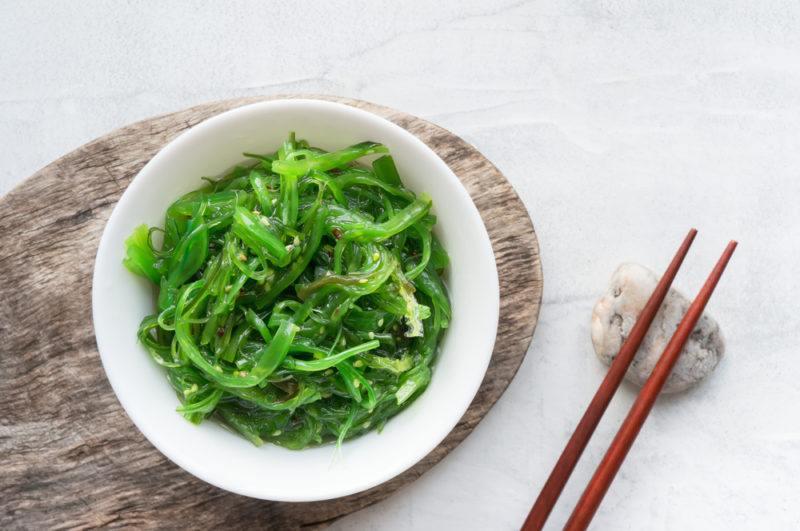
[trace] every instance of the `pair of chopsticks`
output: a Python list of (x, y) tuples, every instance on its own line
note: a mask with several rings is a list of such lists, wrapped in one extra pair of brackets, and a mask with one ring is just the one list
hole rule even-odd
[[(679, 356), (684, 345), (701, 315), (737, 245), (736, 241), (731, 241), (728, 245), (686, 313), (644, 385), (565, 526), (564, 530), (578, 530), (587, 528), (647, 417)], [(541, 491), (522, 527), (522, 531), (541, 530), (588, 442), (624, 376), (666, 295), (697, 233), (696, 229), (691, 229), (655, 289), (613, 362)]]

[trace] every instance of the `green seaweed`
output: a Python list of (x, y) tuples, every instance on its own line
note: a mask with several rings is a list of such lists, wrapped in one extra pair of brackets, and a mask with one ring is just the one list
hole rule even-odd
[[(163, 229), (140, 225), (126, 241), (124, 264), (130, 271), (150, 281), (157, 290), (157, 312), (143, 318), (137, 337), (155, 362), (162, 366), (181, 403), (177, 411), (193, 424), (214, 417), (256, 445), (269, 442), (292, 449), (345, 440), (379, 428), (422, 393), (430, 381), (438, 343), (451, 318), (451, 307), (442, 275), (449, 262), (446, 253), (432, 232), (437, 220), (430, 213), (432, 201), (405, 188), (386, 146), (367, 141), (332, 153), (315, 148), (291, 135), (274, 154), (245, 154), (251, 161), (177, 199), (166, 211)], [(358, 158), (381, 154), (371, 165), (359, 164)], [(163, 244), (153, 245), (152, 231), (163, 231)]]

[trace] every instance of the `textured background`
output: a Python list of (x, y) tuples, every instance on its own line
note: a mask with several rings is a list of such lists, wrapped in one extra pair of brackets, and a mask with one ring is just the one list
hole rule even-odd
[[(395, 107), (438, 123), (473, 143), (505, 173), (529, 208), (539, 236), (545, 273), (545, 291), (539, 326), (528, 357), (506, 394), (467, 440), (429, 473), (390, 499), (336, 523), (335, 529), (513, 529), (519, 525), (604, 371), (593, 355), (589, 334), (591, 308), (617, 264), (630, 259), (661, 270), (690, 225), (701, 232), (675, 285), (692, 296), (730, 237), (741, 244), (709, 308), (727, 334), (728, 353), (712, 379), (692, 391), (659, 401), (594, 521), (598, 529), (666, 529), (795, 528), (800, 526), (800, 393), (798, 244), (800, 237), (800, 6), (797, 2), (632, 2), (421, 2), (228, 2), (216, 5), (184, 2), (52, 3), (5, 0), (0, 7), (0, 194), (63, 153), (129, 122), (203, 102), (239, 96), (296, 92), (339, 94)], [(622, 387), (550, 521), (553, 528), (564, 521), (634, 397), (634, 389)]]

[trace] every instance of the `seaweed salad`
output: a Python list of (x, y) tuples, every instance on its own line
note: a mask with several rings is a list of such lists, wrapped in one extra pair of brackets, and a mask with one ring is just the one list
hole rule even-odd
[[(140, 225), (126, 241), (125, 266), (157, 287), (157, 312), (142, 319), (137, 336), (155, 362), (162, 366), (181, 403), (177, 411), (194, 424), (213, 417), (258, 446), (266, 441), (292, 449), (347, 439), (377, 429), (418, 397), (429, 383), (439, 341), (452, 315), (443, 276), (449, 257), (432, 232), (436, 219), (430, 212), (432, 199), (405, 188), (386, 146), (368, 141), (329, 153), (291, 135), (274, 154), (243, 154), (250, 161), (176, 200), (166, 211), (163, 228)], [(372, 165), (360, 164), (357, 159), (372, 155)]]

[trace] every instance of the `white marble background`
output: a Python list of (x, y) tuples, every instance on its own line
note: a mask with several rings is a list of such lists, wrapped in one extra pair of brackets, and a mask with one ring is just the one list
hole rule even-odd
[[(545, 276), (544, 302), (534, 342), (514, 383), (470, 438), (433, 470), (388, 500), (336, 523), (333, 529), (516, 529), (604, 372), (593, 354), (588, 331), (591, 308), (617, 263), (632, 259), (661, 270), (690, 225), (701, 232), (675, 285), (693, 295), (730, 237), (741, 244), (709, 307), (727, 334), (729, 352), (713, 378), (689, 393), (659, 401), (595, 519), (596, 529), (788, 529), (800, 527), (800, 378), (798, 290), (800, 286), (800, 5), (795, 1), (718, 1), (360, 2), (43, 2), (5, 0), (0, 6), (0, 193), (8, 190), (45, 164), (91, 139), (133, 121), (207, 101), (239, 96), (294, 92), (339, 94), (389, 105), (437, 122), (473, 143), (505, 173), (527, 204), (540, 239)], [(552, 528), (563, 523), (633, 399), (635, 390), (625, 386), (615, 399), (551, 519)]]

